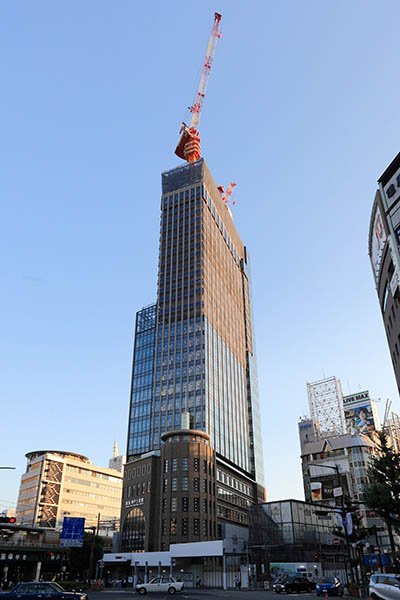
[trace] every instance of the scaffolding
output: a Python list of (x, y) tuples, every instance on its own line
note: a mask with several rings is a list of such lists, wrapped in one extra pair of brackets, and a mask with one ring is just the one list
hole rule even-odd
[(343, 405), (343, 394), (340, 380), (334, 376), (311, 383), (307, 383), (307, 389), (310, 413), (311, 418), (319, 423), (320, 427), (321, 433), (330, 433), (336, 435), (345, 433), (345, 425)]

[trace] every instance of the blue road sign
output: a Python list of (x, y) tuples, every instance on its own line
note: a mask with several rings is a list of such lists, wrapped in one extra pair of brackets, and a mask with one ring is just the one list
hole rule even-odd
[(83, 518), (64, 517), (63, 523), (63, 527), (61, 536), (60, 545), (64, 547), (82, 547), (83, 542), (85, 519)]

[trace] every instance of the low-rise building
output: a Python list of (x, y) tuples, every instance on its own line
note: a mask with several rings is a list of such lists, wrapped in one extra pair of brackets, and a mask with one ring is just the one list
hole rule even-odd
[(292, 499), (262, 503), (252, 508), (250, 515), (250, 527), (248, 549), (249, 561), (257, 582), (273, 581), (278, 577), (286, 575), (304, 575), (315, 582), (321, 575), (336, 575), (346, 582), (344, 558), (344, 542), (336, 538), (333, 532), (339, 525), (338, 518), (334, 511), (322, 511), (318, 504)]

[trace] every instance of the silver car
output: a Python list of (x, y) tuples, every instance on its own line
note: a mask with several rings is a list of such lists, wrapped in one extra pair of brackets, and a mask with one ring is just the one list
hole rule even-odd
[(369, 595), (372, 600), (400, 600), (400, 575), (376, 573), (370, 577)]

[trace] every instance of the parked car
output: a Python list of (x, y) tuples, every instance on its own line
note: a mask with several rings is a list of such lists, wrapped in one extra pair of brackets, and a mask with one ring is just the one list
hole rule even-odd
[(52, 600), (88, 600), (88, 597), (86, 593), (78, 592), (67, 592), (58, 584), (54, 582), (28, 582), (18, 584), (8, 592), (4, 592), (0, 594), (1, 599), (20, 600), (37, 600), (44, 597), (49, 598)]
[(148, 592), (168, 592), (169, 594), (173, 594), (178, 591), (182, 591), (184, 587), (183, 582), (178, 582), (172, 577), (154, 577), (149, 583), (137, 584), (135, 589), (139, 594), (144, 594)]
[(315, 585), (305, 577), (301, 576), (289, 576), (285, 580), (277, 581), (273, 584), (273, 589), (276, 593), (287, 592), (285, 593), (298, 592), (309, 592), (314, 589)]
[(370, 598), (376, 600), (400, 600), (400, 576), (395, 574), (389, 574), (375, 573), (370, 577), (369, 594)]
[(316, 586), (316, 590), (317, 596), (329, 594), (333, 595), (342, 596), (344, 592), (343, 585), (337, 577), (324, 577), (319, 581), (317, 582)]

